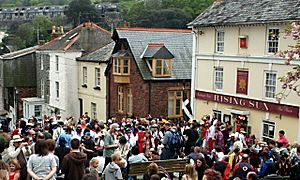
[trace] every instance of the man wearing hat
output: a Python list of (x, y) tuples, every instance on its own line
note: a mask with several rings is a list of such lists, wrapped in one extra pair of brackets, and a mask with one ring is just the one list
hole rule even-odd
[(8, 155), (10, 160), (13, 159), (17, 159), (21, 167), (20, 170), (20, 180), (26, 180), (27, 178), (27, 166), (26, 168), (27, 163), (26, 156), (30, 156), (31, 155), (31, 151), (29, 147), (28, 148), (28, 144), (22, 143), (23, 139), (19, 136), (21, 135), (14, 135), (11, 141), (13, 145), (8, 148)]
[(119, 126), (117, 123), (114, 123), (110, 125), (110, 130), (105, 134), (104, 139), (104, 149), (103, 154), (105, 158), (105, 168), (107, 164), (112, 161), (111, 158), (111, 157), (115, 150), (116, 149), (118, 148), (118, 144), (116, 143), (115, 142), (115, 138), (114, 134), (116, 130)]

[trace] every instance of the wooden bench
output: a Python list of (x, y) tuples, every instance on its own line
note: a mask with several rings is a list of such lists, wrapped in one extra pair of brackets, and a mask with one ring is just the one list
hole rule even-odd
[(147, 173), (147, 168), (152, 162), (156, 163), (159, 167), (159, 173), (164, 173), (164, 170), (169, 173), (177, 172), (181, 173), (185, 171), (185, 167), (188, 162), (188, 159), (171, 159), (169, 160), (160, 160), (144, 162), (130, 163), (129, 166), (128, 172), (128, 176), (138, 176), (143, 175), (146, 171)]

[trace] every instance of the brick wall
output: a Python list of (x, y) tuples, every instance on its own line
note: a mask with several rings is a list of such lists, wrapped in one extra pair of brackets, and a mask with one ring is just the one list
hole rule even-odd
[[(181, 80), (171, 81), (144, 81), (135, 63), (132, 59), (131, 63), (130, 76), (130, 84), (118, 84), (113, 82), (114, 76), (112, 73), (112, 68), (110, 68), (108, 79), (110, 76), (109, 90), (108, 99), (107, 101), (109, 109), (108, 113), (108, 117), (116, 117), (120, 118), (126, 116), (126, 114), (118, 113), (117, 107), (118, 93), (118, 86), (122, 86), (125, 88), (131, 88), (133, 97), (133, 115), (137, 117), (145, 117), (151, 113), (152, 117), (167, 116), (168, 114), (168, 89), (182, 89), (184, 86), (189, 92), (190, 88), (190, 80), (186, 81)], [(125, 95), (128, 92), (124, 92)], [(150, 97), (148, 96), (150, 91)], [(126, 106), (125, 109), (126, 112)]]

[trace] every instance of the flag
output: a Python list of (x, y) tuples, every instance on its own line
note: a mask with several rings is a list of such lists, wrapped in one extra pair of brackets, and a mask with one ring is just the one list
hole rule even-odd
[(182, 105), (183, 115), (184, 120), (189, 121), (189, 120), (193, 120), (192, 109), (191, 111), (190, 103), (189, 99), (185, 99), (187, 100), (183, 101)]

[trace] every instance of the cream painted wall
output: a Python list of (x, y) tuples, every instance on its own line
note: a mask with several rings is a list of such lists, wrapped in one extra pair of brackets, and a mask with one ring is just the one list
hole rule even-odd
[[(96, 103), (97, 113), (97, 119), (102, 120), (106, 120), (106, 78), (104, 74), (107, 64), (105, 63), (98, 64), (100, 63), (89, 62), (77, 61), (78, 65), (78, 77), (79, 87), (78, 85), (79, 92), (79, 96), (83, 101), (83, 112), (88, 112), (90, 116), (92, 116), (91, 107), (91, 102)], [(96, 90), (94, 89), (95, 85), (95, 68), (100, 68), (100, 72), (101, 76), (100, 79), (100, 86), (101, 90)], [(87, 67), (87, 88), (82, 87), (83, 81), (83, 67)]]

